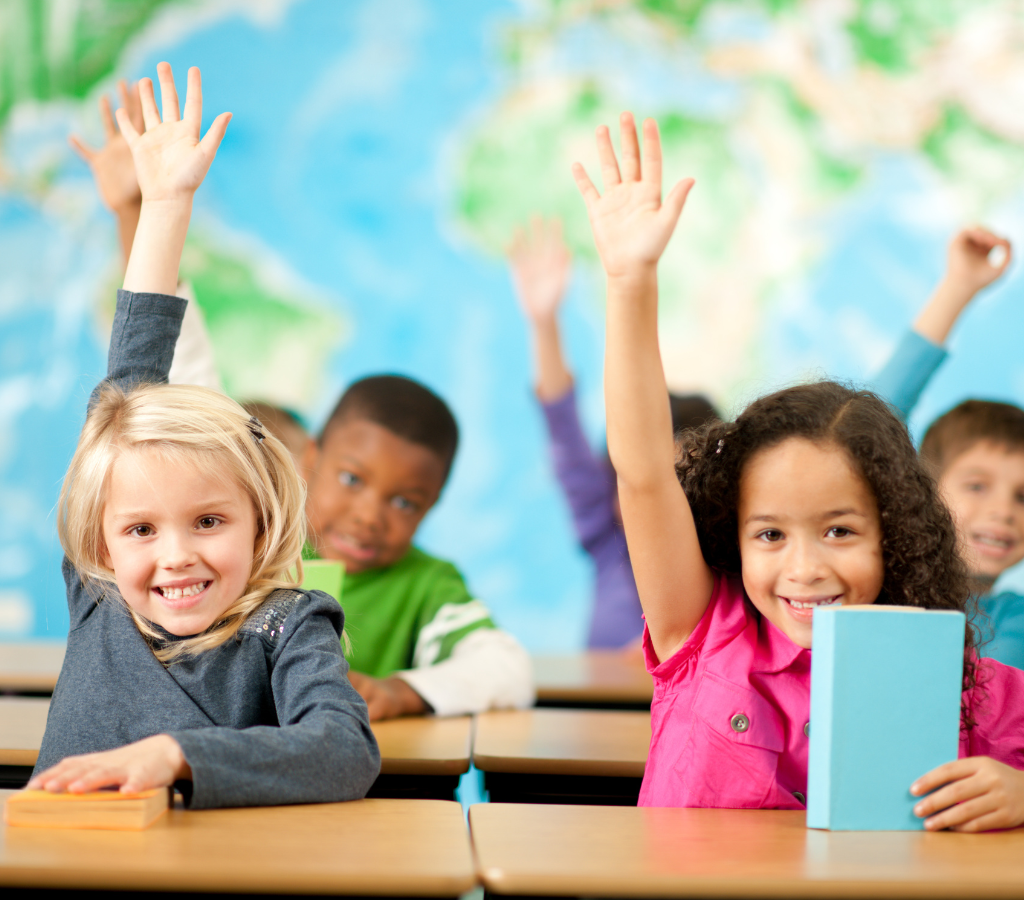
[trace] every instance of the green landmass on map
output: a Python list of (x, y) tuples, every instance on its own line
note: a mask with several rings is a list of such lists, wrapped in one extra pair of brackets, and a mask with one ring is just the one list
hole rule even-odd
[(192, 286), (213, 344), (217, 366), (226, 393), (239, 399), (258, 399), (301, 410), (307, 409), (317, 394), (329, 356), (335, 352), (345, 333), (341, 319), (307, 294), (299, 285), (282, 285), (261, 274), (261, 268), (244, 253), (223, 248), (201, 231), (190, 234), (182, 259), (181, 278)]
[(0, 128), (16, 104), (29, 100), (49, 101), (64, 97), (78, 99), (85, 98), (96, 84), (113, 74), (126, 44), (147, 25), (158, 11), (172, 4), (181, 4), (189, 0), (89, 0), (85, 2), (64, 2), (60, 0), (0, 0)]

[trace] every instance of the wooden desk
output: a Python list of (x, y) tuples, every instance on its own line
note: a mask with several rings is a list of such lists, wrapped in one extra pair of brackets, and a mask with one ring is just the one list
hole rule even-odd
[[(382, 753), (382, 772), (370, 795), (413, 798), (452, 799), (460, 776), (469, 769), (472, 720), (468, 717), (439, 718), (429, 717), (411, 717), (372, 724)], [(22, 787), (37, 759), (45, 729), (49, 700), (44, 698), (0, 697), (0, 787)]]
[(478, 873), (487, 891), (497, 894), (606, 897), (848, 897), (991, 898), (1024, 897), (1024, 830), (977, 835), (912, 832), (827, 832), (804, 829), (804, 812), (693, 809), (542, 807), (523, 805), (473, 805), (469, 816)]
[(457, 897), (475, 885), (469, 840), (460, 806), (454, 802), (375, 799), (347, 803), (188, 812), (179, 806), (142, 833), (0, 827), (0, 887), (77, 888), (112, 890), (227, 891), (294, 895), (300, 893)]
[(621, 651), (589, 651), (581, 654), (554, 656), (539, 656), (534, 658), (534, 674), (537, 690), (537, 705), (588, 708), (624, 708), (649, 709), (653, 691), (653, 683), (641, 660), (624, 656)]
[(474, 765), (485, 773), (485, 785), (494, 802), (619, 803), (635, 805), (645, 766), (650, 738), (650, 714), (645, 712), (563, 709), (536, 709), (485, 713), (477, 717), (473, 754)]
[(382, 760), (381, 773), (370, 792), (370, 797), (387, 797), (452, 799), (460, 777), (470, 766), (472, 720), (469, 716), (443, 718), (428, 716), (417, 716), (372, 723), (372, 727), (380, 747)]
[(41, 641), (28, 643), (0, 643), (0, 693), (36, 693), (47, 694), (52, 693), (62, 666), (66, 647), (65, 642)]
[(45, 729), (49, 700), (45, 698), (17, 697), (0, 697), (0, 788), (20, 788), (26, 783), (35, 764)]

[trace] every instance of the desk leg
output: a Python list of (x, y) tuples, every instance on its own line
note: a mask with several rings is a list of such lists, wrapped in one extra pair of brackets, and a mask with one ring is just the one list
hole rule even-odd
[(407, 799), (431, 799), (454, 800), (461, 775), (436, 776), (380, 774), (366, 796), (372, 798)]

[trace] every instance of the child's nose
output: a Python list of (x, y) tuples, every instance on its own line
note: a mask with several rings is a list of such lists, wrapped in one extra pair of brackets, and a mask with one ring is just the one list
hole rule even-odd
[(190, 539), (187, 535), (169, 534), (164, 533), (160, 546), (159, 564), (162, 568), (175, 569), (187, 567), (196, 561), (197, 555)]
[(789, 580), (802, 584), (812, 584), (824, 578), (827, 573), (827, 568), (818, 547), (811, 541), (795, 541), (791, 546), (790, 552), (787, 556), (787, 568), (786, 575)]
[(374, 491), (364, 489), (357, 494), (353, 501), (352, 512), (356, 522), (365, 527), (378, 528), (382, 525), (384, 505), (382, 498)]

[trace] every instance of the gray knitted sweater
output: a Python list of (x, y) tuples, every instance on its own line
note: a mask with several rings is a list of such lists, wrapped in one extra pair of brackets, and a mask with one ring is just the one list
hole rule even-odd
[[(108, 750), (164, 732), (178, 741), (192, 770), (192, 782), (179, 785), (192, 808), (281, 804), (346, 800), (363, 797), (379, 773), (380, 759), (364, 702), (345, 677), (348, 668), (339, 646), (344, 617), (336, 600), (319, 591), (275, 591), (245, 623), (235, 638), (212, 650), (163, 666), (133, 622), (112, 585), (86, 586), (66, 559), (63, 567), (71, 620), (65, 661), (52, 700), (36, 772), (42, 771), (69, 755)], [(120, 292), (110, 348), (107, 380), (125, 387), (141, 382), (165, 382), (186, 303), (177, 297)]]

